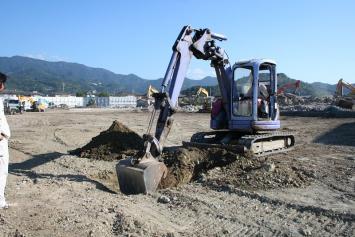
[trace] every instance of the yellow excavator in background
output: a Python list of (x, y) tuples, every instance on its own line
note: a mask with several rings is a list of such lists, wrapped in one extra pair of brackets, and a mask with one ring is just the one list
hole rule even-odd
[(153, 98), (153, 93), (156, 93), (160, 92), (151, 85), (150, 84), (147, 90), (147, 98), (149, 99)]
[(33, 104), (37, 103), (36, 102), (33, 97), (30, 96), (18, 95), (18, 99), (23, 107), (23, 108), (25, 111), (30, 110), (33, 108)]
[(49, 103), (46, 99), (42, 98), (37, 98), (30, 96), (18, 95), (17, 97), (21, 105), (21, 108), (25, 111), (32, 110), (30, 111), (37, 112), (43, 112), (48, 108), (49, 104)]
[(204, 93), (207, 98), (209, 95), (208, 91), (204, 88), (202, 87), (200, 87), (197, 92), (196, 95), (196, 97), (200, 96), (201, 92), (203, 95)]
[(210, 113), (211, 111), (211, 106), (212, 108), (211, 102), (212, 98), (210, 96), (209, 98), (209, 93), (205, 88), (201, 87), (200, 87), (197, 92), (195, 96), (194, 105), (198, 104), (198, 99), (201, 98), (201, 94), (205, 95), (206, 96), (201, 99), (203, 99), (202, 104), (202, 108), (197, 112), (204, 113)]
[[(351, 84), (347, 82), (346, 82), (342, 79), (341, 78), (338, 82), (335, 93), (335, 98), (336, 96), (337, 100), (336, 104), (340, 107), (348, 109), (354, 109), (355, 101), (355, 87)], [(346, 95), (344, 95), (344, 87), (351, 91), (350, 92), (350, 93)]]
[(146, 94), (148, 107), (154, 104), (154, 99), (153, 95), (154, 93), (158, 93), (159, 91), (151, 85), (150, 84), (147, 90), (147, 93)]

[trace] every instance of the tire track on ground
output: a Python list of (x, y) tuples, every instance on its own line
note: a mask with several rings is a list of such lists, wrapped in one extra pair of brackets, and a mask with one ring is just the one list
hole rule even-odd
[[(196, 234), (217, 235), (255, 236), (259, 233), (266, 236), (281, 236), (285, 234), (302, 235), (310, 233), (317, 236), (331, 236), (335, 234), (345, 236), (352, 236), (354, 229), (354, 214), (350, 213), (340, 213), (330, 210), (308, 206), (297, 205), (292, 203), (288, 203), (278, 200), (273, 200), (254, 193), (245, 192), (244, 190), (234, 190), (234, 192), (218, 192), (214, 191), (210, 193), (201, 195), (201, 192), (188, 190), (183, 192), (179, 191), (170, 190), (163, 192), (168, 195), (184, 201), (188, 205), (177, 207), (183, 209), (197, 209), (196, 216), (196, 221), (191, 232)], [(331, 224), (332, 228), (328, 228)], [(191, 187), (186, 188), (191, 190)]]

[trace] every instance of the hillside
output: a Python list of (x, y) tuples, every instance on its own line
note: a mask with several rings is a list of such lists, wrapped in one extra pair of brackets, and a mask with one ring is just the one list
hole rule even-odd
[[(336, 84), (332, 85), (325, 83), (319, 82), (309, 83), (301, 81), (301, 87), (299, 91), (300, 95), (310, 95), (320, 97), (325, 96), (329, 96), (334, 95), (334, 93), (336, 89)], [(296, 82), (296, 79), (292, 79), (283, 73), (279, 73), (281, 74), (278, 74), (278, 86), (281, 86), (287, 83), (292, 83)], [(290, 90), (286, 90), (287, 92), (291, 92), (295, 89), (288, 89)]]
[[(325, 83), (318, 82), (310, 83), (305, 82), (301, 81), (301, 87), (299, 91), (300, 96), (301, 95), (308, 96), (308, 95), (318, 97), (328, 96), (332, 96), (334, 94), (336, 87), (336, 85), (332, 85)], [(186, 95), (195, 95), (200, 86), (204, 86), (203, 87), (207, 89), (211, 95), (218, 96), (221, 94), (217, 85), (211, 86), (207, 86), (199, 85), (199, 86), (195, 86), (184, 90), (181, 92)], [(289, 78), (286, 74), (282, 73), (278, 74), (278, 87), (280, 87), (288, 83), (295, 83), (296, 79)], [(293, 93), (295, 89), (291, 88), (286, 90), (286, 92)], [(242, 78), (242, 80), (246, 80), (248, 78)]]
[[(160, 87), (162, 79), (151, 80), (147, 80), (133, 74), (126, 75), (114, 73), (106, 69), (89, 67), (78, 63), (58, 62), (50, 62), (42, 60), (19, 56), (12, 57), (0, 57), (0, 71), (6, 73), (10, 78), (7, 84), (7, 90), (12, 90), (28, 92), (37, 91), (44, 94), (67, 93), (74, 94), (78, 92), (97, 91), (97, 93), (104, 92), (114, 95), (131, 93), (136, 94), (145, 94), (146, 90), (150, 84), (157, 88)], [(183, 94), (194, 94), (199, 86), (206, 87), (214, 95), (219, 94), (216, 78), (211, 77), (207, 77), (201, 80), (197, 80), (185, 79), (183, 86)], [(324, 96), (333, 95), (336, 86), (318, 82), (314, 83), (308, 83), (302, 82), (300, 91), (302, 95)], [(281, 73), (278, 77), (278, 83), (280, 87), (285, 83), (297, 81), (290, 78), (285, 74)]]
[[(59, 92), (63, 92), (63, 84), (65, 93), (70, 93), (83, 92), (95, 90), (98, 92), (106, 92), (110, 94), (123, 94), (127, 93), (142, 94), (146, 92), (147, 87), (151, 84), (155, 87), (159, 88), (162, 79), (152, 80), (147, 80), (139, 77), (133, 74), (126, 75), (116, 74), (106, 69), (89, 67), (78, 63), (58, 62), (52, 62), (19, 56), (12, 57), (0, 57), (0, 71), (6, 73), (10, 78), (7, 84), (7, 89), (10, 90), (24, 91), (28, 92), (35, 91), (46, 94), (54, 94)], [(194, 80), (186, 79), (183, 86), (183, 89), (199, 85), (215, 85), (216, 81), (211, 77), (207, 77), (202, 80)]]

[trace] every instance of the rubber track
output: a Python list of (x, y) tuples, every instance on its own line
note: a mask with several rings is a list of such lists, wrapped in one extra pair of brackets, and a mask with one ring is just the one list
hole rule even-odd
[(274, 154), (287, 151), (292, 150), (295, 143), (294, 138), (294, 134), (290, 133), (280, 132), (274, 132), (272, 133), (261, 134), (251, 135), (246, 135), (242, 136), (238, 142), (239, 144), (243, 145), (249, 150), (253, 143), (254, 143), (258, 140), (261, 140), (274, 137), (283, 137), (288, 136), (293, 138), (293, 140), (291, 145), (292, 146), (283, 148), (265, 152), (256, 154), (252, 154), (256, 157), (260, 157), (272, 154)]
[[(241, 154), (246, 153), (250, 150), (251, 145), (256, 141), (261, 139), (265, 139), (275, 137), (281, 137), (288, 136), (293, 137), (293, 141), (291, 146), (280, 149), (265, 152), (256, 154), (250, 154), (255, 157), (260, 157), (264, 156), (278, 153), (282, 152), (286, 152), (293, 149), (294, 143), (294, 136), (292, 133), (278, 132), (274, 132), (272, 133), (261, 134), (251, 135), (245, 135), (241, 137), (238, 141), (239, 145), (223, 144), (210, 143), (196, 142), (183, 142), (183, 146), (188, 147), (195, 147), (204, 149), (205, 148), (218, 148), (223, 149)], [(208, 135), (214, 134), (212, 132), (208, 132), (204, 133), (202, 132), (195, 135), (194, 139), (203, 137), (203, 134)]]

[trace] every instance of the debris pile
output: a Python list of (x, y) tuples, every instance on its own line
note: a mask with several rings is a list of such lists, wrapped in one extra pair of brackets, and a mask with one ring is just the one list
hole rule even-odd
[(286, 93), (284, 94), (278, 95), (277, 100), (278, 98), (278, 103), (280, 107), (281, 111), (321, 111), (333, 104), (333, 98), (329, 97), (320, 97), (302, 96), (298, 96), (290, 93)]
[[(281, 113), (287, 112), (323, 112), (329, 109), (330, 106), (339, 106), (336, 99), (332, 96), (325, 97), (305, 96), (300, 96), (290, 93), (282, 93), (277, 96), (277, 100)], [(204, 109), (202, 105), (192, 105), (191, 104), (178, 107), (178, 112), (186, 112), (191, 113), (200, 112)], [(291, 113), (286, 115), (292, 115)]]
[(340, 104), (337, 98), (331, 97), (321, 97), (299, 96), (288, 93), (278, 95), (278, 102), (281, 113), (281, 115), (294, 116), (300, 116), (323, 117), (337, 117), (342, 118), (355, 117), (355, 110), (349, 109), (345, 106)]
[(334, 102), (334, 98), (332, 97), (324, 97), (304, 96), (298, 96), (294, 94), (290, 93), (285, 93), (277, 96), (278, 102), (280, 106), (300, 105), (315, 104), (325, 104), (329, 105), (333, 103)]
[(88, 144), (71, 152), (73, 154), (78, 156), (92, 159), (105, 160), (109, 161), (112, 160), (118, 160), (126, 157), (127, 156), (133, 156), (137, 154), (141, 150), (143, 146), (143, 140), (140, 136), (118, 121), (114, 121), (111, 126), (107, 130), (102, 132), (97, 136), (93, 138)]
[(181, 107), (178, 107), (178, 111), (181, 112), (185, 112), (192, 113), (197, 112), (203, 107), (199, 105), (185, 105)]

